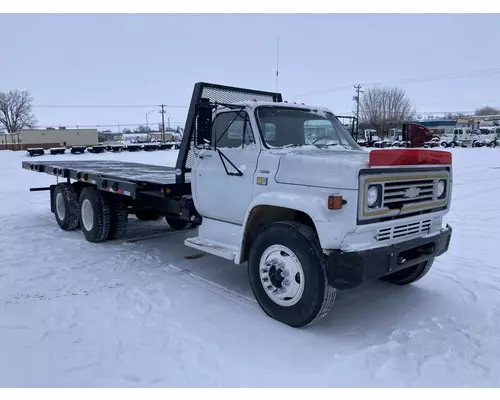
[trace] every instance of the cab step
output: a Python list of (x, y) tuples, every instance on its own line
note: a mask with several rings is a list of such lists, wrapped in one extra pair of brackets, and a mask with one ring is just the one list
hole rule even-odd
[(187, 238), (184, 243), (186, 246), (220, 257), (232, 261), (234, 261), (236, 255), (239, 250), (235, 247), (224, 244), (206, 239), (198, 237), (194, 237), (192, 238)]

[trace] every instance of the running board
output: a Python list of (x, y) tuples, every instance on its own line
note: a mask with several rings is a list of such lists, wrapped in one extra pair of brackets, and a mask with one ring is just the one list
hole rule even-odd
[(230, 246), (220, 243), (198, 237), (191, 238), (187, 238), (184, 243), (186, 246), (211, 254), (234, 262), (238, 250), (236, 247)]

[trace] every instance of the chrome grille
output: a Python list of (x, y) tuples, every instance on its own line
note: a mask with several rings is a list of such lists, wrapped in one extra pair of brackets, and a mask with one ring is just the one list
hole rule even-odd
[(378, 232), (376, 239), (378, 241), (386, 241), (391, 239), (395, 239), (403, 237), (421, 233), (430, 232), (431, 226), (431, 219), (426, 219), (428, 220), (419, 221), (412, 223), (381, 229)]
[(402, 205), (415, 204), (433, 201), (435, 197), (436, 186), (437, 180), (431, 179), (421, 179), (423, 180), (397, 181), (384, 183), (383, 198), (383, 207), (391, 208), (396, 205), (400, 204)]

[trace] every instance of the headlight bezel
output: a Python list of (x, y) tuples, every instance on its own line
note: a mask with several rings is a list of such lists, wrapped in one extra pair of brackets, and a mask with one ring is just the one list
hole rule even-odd
[[(378, 184), (372, 184), (367, 187), (367, 188), (365, 197), (367, 206), (369, 209), (373, 209), (381, 206), (382, 195), (382, 185)], [(370, 202), (370, 193), (373, 193), (375, 190), (376, 196), (376, 197), (374, 201)]]
[[(441, 179), (437, 181), (436, 186), (436, 195), (438, 200), (441, 200), (445, 198), (447, 194), (447, 180), (445, 179)], [(442, 182), (443, 190), (441, 194), (439, 194), (440, 186), (440, 185)]]

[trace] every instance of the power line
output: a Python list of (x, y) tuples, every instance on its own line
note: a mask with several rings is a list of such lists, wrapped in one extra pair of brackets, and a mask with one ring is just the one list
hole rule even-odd
[[(116, 124), (98, 124), (84, 125), (76, 124), (68, 125), (64, 124), (42, 125), (38, 125), (34, 127), (35, 129), (46, 128), (58, 128), (62, 127), (67, 128), (102, 128), (115, 127), (118, 125)], [(136, 127), (145, 124), (141, 122), (133, 124), (132, 123), (124, 124), (120, 123), (120, 127)], [(185, 123), (185, 121), (170, 121), (171, 124), (180, 126), (182, 127)]]
[[(42, 104), (40, 105), (33, 105), (33, 108), (142, 108), (161, 107), (161, 105), (48, 105)], [(164, 105), (165, 107), (174, 108), (188, 108), (188, 106), (180, 105)]]
[[(478, 110), (456, 111), (422, 111), (418, 110), (414, 113), (419, 114), (473, 114)], [(335, 114), (342, 115), (353, 113), (352, 109), (351, 111), (339, 112), (335, 112)], [(377, 111), (381, 111), (376, 109), (371, 109), (369, 110), (365, 110), (365, 112)], [(391, 111), (388, 111), (384, 114), (388, 114), (392, 112)], [(398, 114), (398, 112), (397, 112), (393, 112), (391, 113)], [(492, 107), (495, 108), (497, 107)]]
[[(492, 68), (494, 69), (481, 70), (457, 73), (451, 73), (429, 76), (409, 78), (405, 78), (397, 80), (391, 81), (380, 82), (362, 83), (363, 86), (373, 86), (385, 84), (412, 83), (410, 82), (425, 82), (430, 81), (451, 79), (455, 78), (478, 75), (489, 74), (493, 74), (500, 73), (500, 68)], [(337, 91), (344, 90), (352, 87), (352, 83), (351, 85), (345, 85), (313, 92), (298, 94), (291, 97), (301, 97), (328, 92), (332, 92)]]

